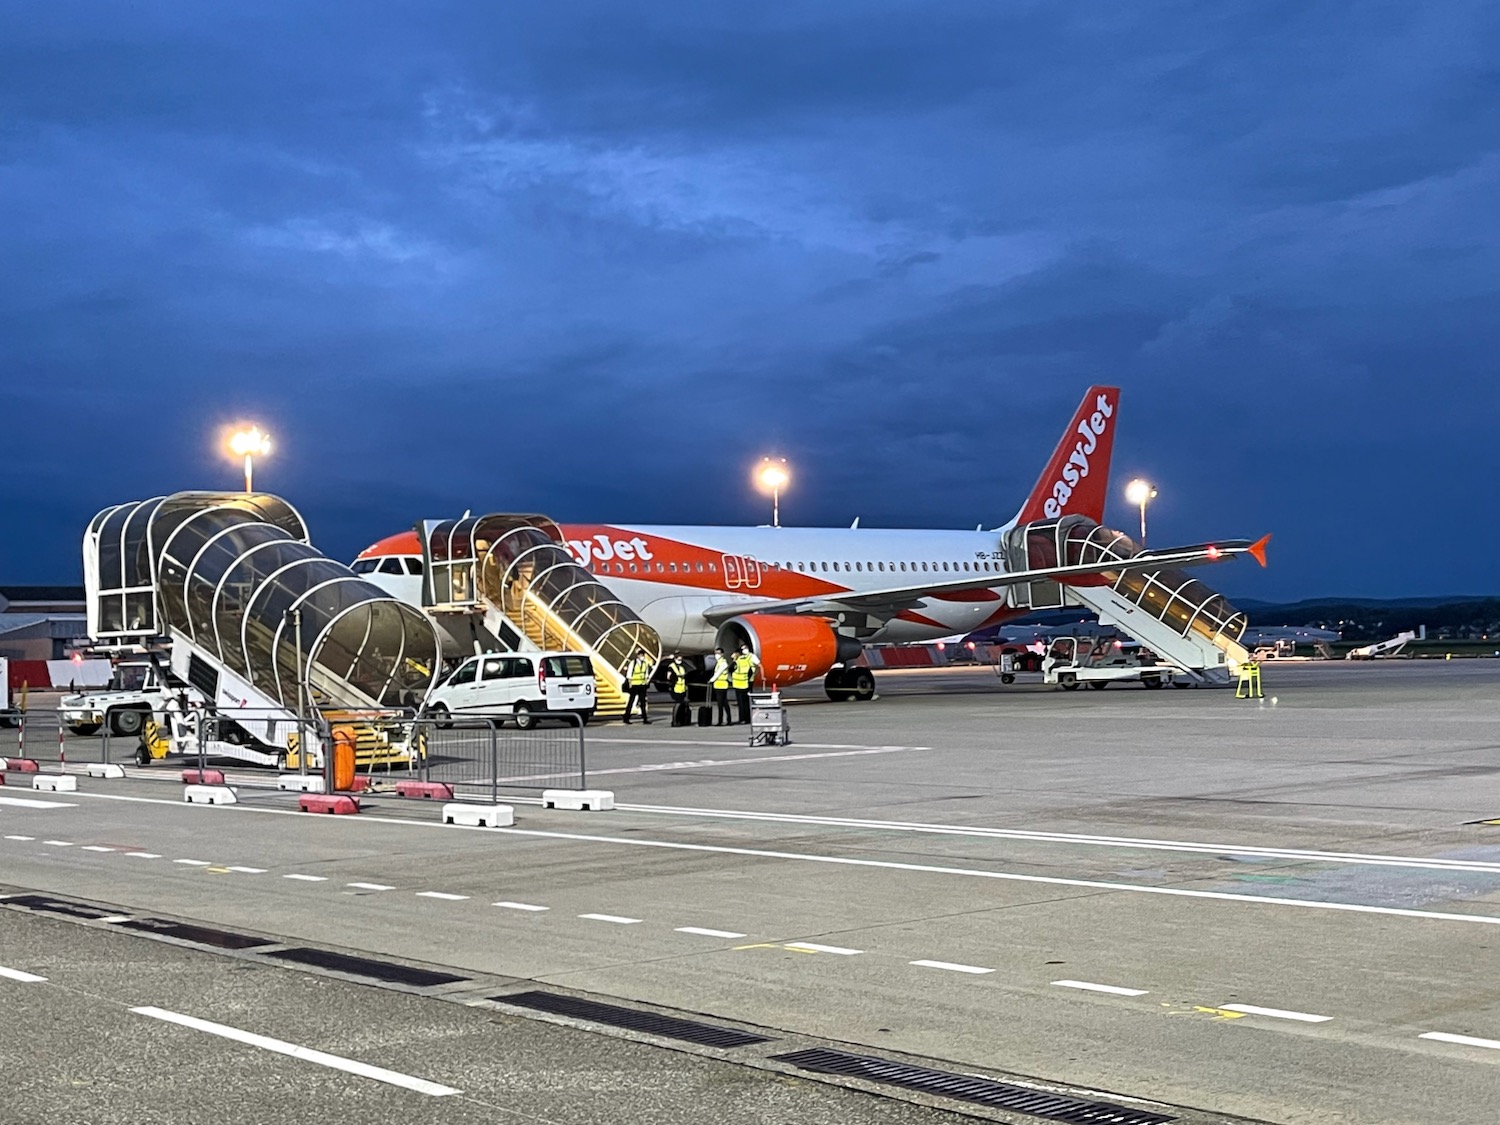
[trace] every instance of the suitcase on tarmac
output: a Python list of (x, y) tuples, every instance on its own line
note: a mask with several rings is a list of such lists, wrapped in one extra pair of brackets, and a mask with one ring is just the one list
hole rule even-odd
[(672, 723), (672, 727), (691, 726), (691, 719), (689, 706), (685, 701), (675, 704), (673, 714)]
[(713, 706), (705, 704), (699, 707), (697, 714), (697, 725), (700, 727), (709, 727), (713, 725)]

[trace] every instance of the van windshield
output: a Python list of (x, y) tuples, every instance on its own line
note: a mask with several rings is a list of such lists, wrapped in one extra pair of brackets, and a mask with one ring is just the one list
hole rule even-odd
[(593, 674), (591, 662), (588, 657), (581, 655), (549, 656), (545, 661), (547, 676), (554, 678), (590, 678)]

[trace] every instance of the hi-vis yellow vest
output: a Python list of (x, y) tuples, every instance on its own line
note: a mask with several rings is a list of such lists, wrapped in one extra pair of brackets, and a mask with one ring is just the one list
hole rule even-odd
[(637, 687), (646, 685), (650, 679), (651, 665), (649, 659), (641, 658), (631, 662), (629, 666), (629, 681), (631, 685)]
[(732, 686), (737, 689), (748, 689), (752, 683), (754, 664), (754, 657), (747, 653), (735, 656), (732, 678)]
[(680, 662), (674, 662), (670, 667), (671, 680), (670, 685), (671, 695), (685, 695), (688, 689), (687, 674), (687, 668)]
[(731, 680), (731, 665), (729, 659), (725, 657), (719, 659), (716, 663), (712, 683), (712, 687), (719, 690), (729, 688)]

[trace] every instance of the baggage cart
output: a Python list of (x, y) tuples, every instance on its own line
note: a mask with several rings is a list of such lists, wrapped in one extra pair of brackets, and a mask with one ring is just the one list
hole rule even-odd
[(751, 729), (749, 742), (751, 746), (762, 745), (768, 746), (779, 745), (785, 746), (791, 744), (789, 720), (778, 693), (774, 692), (768, 694), (752, 693), (750, 697), (751, 709)]

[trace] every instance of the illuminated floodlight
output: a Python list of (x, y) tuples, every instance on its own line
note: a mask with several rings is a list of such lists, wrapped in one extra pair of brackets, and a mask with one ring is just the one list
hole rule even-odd
[(1138, 507), (1140, 515), (1140, 545), (1144, 548), (1146, 544), (1146, 510), (1148, 502), (1157, 496), (1157, 489), (1145, 479), (1135, 478), (1128, 483), (1125, 490), (1125, 496), (1128, 502)]
[(790, 483), (790, 472), (785, 458), (766, 458), (762, 459), (755, 471), (754, 478), (758, 486), (764, 491), (769, 491), (773, 499), (773, 527), (779, 527), (779, 493)]
[(243, 458), (245, 493), (253, 492), (253, 457), (269, 455), (272, 447), (270, 437), (257, 426), (253, 425), (237, 429), (229, 436), (227, 444), (229, 450), (236, 458)]

